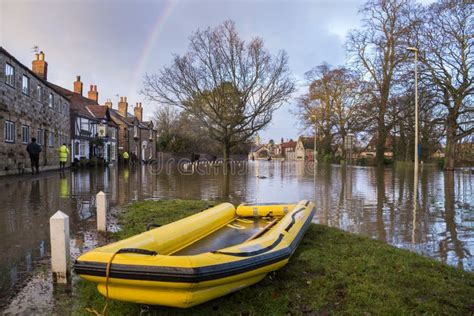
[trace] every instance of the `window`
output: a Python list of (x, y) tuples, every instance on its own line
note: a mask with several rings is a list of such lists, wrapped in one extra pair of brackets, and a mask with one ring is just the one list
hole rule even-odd
[(54, 147), (54, 132), (50, 131), (49, 134), (48, 143), (49, 147)]
[(153, 131), (151, 128), (149, 131), (149, 139), (152, 140), (153, 138)]
[(79, 153), (80, 157), (86, 157), (86, 144), (81, 142), (79, 146)]
[(116, 158), (116, 143), (111, 143), (111, 147), (110, 154), (111, 155), (110, 160), (115, 160)]
[(134, 126), (133, 133), (133, 137), (137, 138), (138, 136), (138, 127), (136, 126)]
[(14, 67), (7, 63), (6, 62), (5, 66), (6, 84), (11, 85), (9, 86), (14, 87), (14, 78), (15, 74)]
[(29, 141), (29, 126), (23, 125), (22, 126), (22, 143), (27, 144)]
[(116, 139), (116, 134), (117, 130), (115, 128), (111, 128), (111, 137), (112, 139)]
[(44, 135), (44, 131), (42, 129), (38, 129), (37, 132), (37, 144), (42, 145), (43, 145)]
[(53, 108), (54, 97), (52, 93), (49, 94), (48, 104), (50, 108)]
[(37, 87), (37, 100), (41, 102), (42, 100), (42, 88), (39, 84)]
[(80, 118), (80, 129), (85, 131), (89, 131), (89, 120), (84, 118)]
[(16, 142), (15, 141), (15, 123), (14, 123), (10, 121), (5, 121), (4, 136), (5, 142), (12, 143)]
[(29, 95), (29, 77), (28, 77), (24, 75), (22, 77), (22, 90), (23, 94), (28, 95)]

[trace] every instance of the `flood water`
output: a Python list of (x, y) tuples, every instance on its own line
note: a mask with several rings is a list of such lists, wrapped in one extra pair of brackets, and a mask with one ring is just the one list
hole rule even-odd
[(171, 198), (194, 199), (210, 199), (235, 203), (248, 202), (292, 202), (304, 199), (315, 200), (317, 207), (316, 222), (375, 238), (396, 246), (408, 249), (470, 271), (474, 271), (474, 175), (460, 171), (447, 173), (431, 168), (424, 167), (420, 173), (415, 204), (413, 170), (404, 168), (387, 168), (383, 169), (321, 165), (314, 170), (313, 164), (301, 162), (259, 162), (236, 165), (233, 175), (225, 177), (212, 167), (183, 172), (172, 167), (159, 170), (144, 166), (127, 169), (112, 167), (106, 169), (68, 172), (63, 176), (56, 172), (35, 176), (8, 177), (0, 179), (0, 301), (0, 307), (24, 275), (28, 275), (37, 261), (47, 257), (49, 249), (49, 217), (59, 209), (70, 216), (71, 236), (76, 246), (73, 251), (79, 252), (88, 232), (85, 226), (94, 227), (94, 195), (101, 190), (107, 193), (112, 207), (116, 208), (135, 200)]

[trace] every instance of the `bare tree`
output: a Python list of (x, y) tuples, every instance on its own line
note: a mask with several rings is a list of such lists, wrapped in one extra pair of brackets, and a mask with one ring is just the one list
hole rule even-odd
[(247, 43), (239, 38), (234, 22), (228, 21), (213, 29), (199, 30), (192, 35), (188, 52), (182, 56), (176, 55), (171, 66), (165, 67), (156, 74), (146, 75), (142, 93), (150, 99), (166, 105), (176, 106), (198, 118), (207, 129), (211, 138), (221, 142), (224, 159), (227, 163), (231, 148), (237, 144), (246, 141), (270, 123), (274, 111), (289, 99), (295, 88), (288, 69), (288, 58), (285, 52), (281, 50), (275, 57), (263, 48), (263, 39), (255, 38)]
[(445, 171), (454, 169), (455, 151), (455, 144), (464, 138), (474, 133), (474, 14), (474, 8), (465, 1), (456, 0), (439, 1), (424, 9), (423, 22), (420, 26), (419, 44), (424, 70), (422, 74), (424, 82), (435, 90), (438, 102), (444, 109), (447, 145), (446, 146)]
[(387, 119), (389, 113), (390, 99), (397, 91), (396, 84), (401, 64), (407, 60), (406, 46), (407, 40), (417, 20), (411, 17), (414, 4), (408, 0), (368, 0), (359, 12), (363, 15), (362, 27), (349, 33), (347, 46), (352, 61), (362, 77), (367, 83), (367, 92), (370, 96), (367, 109), (367, 117), (372, 118), (377, 140), (376, 145), (376, 153), (377, 165), (381, 166), (384, 161), (384, 147), (386, 139), (391, 127)]
[(360, 82), (355, 76), (355, 74), (346, 68), (340, 67), (332, 69), (328, 64), (324, 63), (310, 70), (306, 75), (310, 82), (308, 93), (300, 98), (298, 115), (308, 128), (317, 124), (319, 138), (321, 139), (319, 148), (322, 155), (332, 153), (332, 148), (334, 144), (342, 146), (342, 156), (345, 157), (345, 150), (343, 144), (344, 139), (349, 132), (355, 132), (360, 130), (363, 120), (359, 114), (360, 105), (363, 99), (363, 95), (360, 90)]

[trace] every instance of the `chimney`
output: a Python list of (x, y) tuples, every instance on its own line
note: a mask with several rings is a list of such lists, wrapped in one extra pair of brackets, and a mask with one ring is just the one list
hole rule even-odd
[(120, 100), (118, 104), (118, 108), (119, 114), (120, 114), (124, 117), (127, 117), (128, 107), (127, 98), (125, 97), (120, 97)]
[(113, 104), (111, 100), (112, 99), (107, 99), (105, 103), (105, 107), (106, 106), (110, 109), (112, 109)]
[(97, 86), (95, 85), (90, 85), (90, 91), (88, 93), (88, 98), (95, 101), (96, 102), (98, 102), (98, 97)]
[(48, 65), (46, 61), (44, 59), (44, 54), (42, 51), (38, 54), (37, 52), (35, 55), (35, 60), (33, 60), (32, 65), (32, 71), (43, 80), (47, 81), (47, 69)]
[(134, 110), (134, 114), (136, 118), (137, 116), (137, 118), (141, 123), (143, 116), (143, 110), (141, 102), (139, 103), (137, 102), (135, 107)]
[(81, 77), (77, 75), (76, 80), (73, 85), (74, 87), (74, 92), (81, 95), (82, 97), (83, 91), (83, 83), (81, 81)]

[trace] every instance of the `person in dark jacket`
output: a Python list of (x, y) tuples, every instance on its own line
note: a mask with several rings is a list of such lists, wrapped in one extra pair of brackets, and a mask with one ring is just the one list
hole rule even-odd
[(28, 144), (26, 150), (28, 153), (30, 158), (31, 164), (32, 174), (35, 174), (35, 168), (36, 170), (36, 174), (40, 173), (39, 172), (39, 156), (42, 150), (41, 146), (36, 143), (36, 138), (32, 138), (31, 143)]

